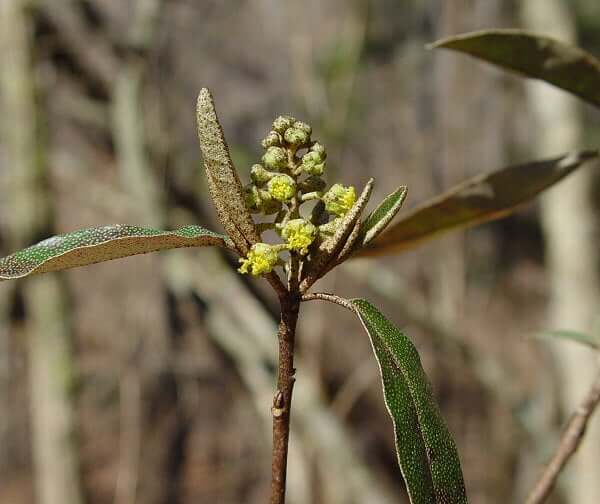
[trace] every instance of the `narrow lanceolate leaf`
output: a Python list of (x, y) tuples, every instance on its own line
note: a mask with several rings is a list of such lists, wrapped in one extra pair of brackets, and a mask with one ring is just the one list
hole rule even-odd
[(384, 199), (377, 207), (364, 221), (361, 226), (359, 246), (365, 246), (378, 236), (388, 225), (393, 219), (400, 209), (407, 195), (407, 186), (402, 186)]
[(528, 77), (545, 81), (569, 92), (600, 108), (600, 60), (583, 50), (548, 37), (517, 30), (505, 29), (474, 32), (444, 39), (434, 43), (429, 47), (456, 50)]
[(33, 274), (67, 269), (134, 255), (175, 248), (209, 246), (233, 246), (227, 237), (194, 225), (183, 227), (171, 232), (126, 225), (110, 225), (101, 227), (81, 230), (49, 238), (28, 248), (0, 259), (0, 280), (6, 280), (20, 278)]
[(373, 305), (362, 299), (353, 299), (352, 303), (371, 341), (380, 369), (385, 402), (393, 421), (398, 459), (410, 499), (411, 504), (452, 504), (467, 503), (467, 498), (457, 448), (433, 397), (428, 379), (422, 367), (418, 353), (411, 341), (385, 318)]
[(447, 231), (471, 226), (503, 217), (511, 213), (520, 205), (526, 203), (542, 191), (559, 181), (587, 161), (598, 157), (597, 151), (583, 151), (548, 160), (513, 166), (494, 172), (477, 176), (422, 204), (401, 219), (372, 241), (364, 248), (356, 252), (353, 257), (381, 255), (405, 250)]
[(199, 93), (197, 104), (198, 135), (207, 176), (209, 189), (216, 208), (220, 221), (242, 254), (246, 254), (251, 245), (261, 241), (250, 213), (246, 206), (242, 187), (238, 176), (233, 164), (225, 138), (215, 110), (213, 99), (208, 89), (204, 88)]
[(593, 349), (597, 350), (600, 349), (600, 337), (585, 333), (581, 333), (576, 331), (566, 330), (546, 330), (537, 334), (541, 337), (547, 337), (568, 340), (588, 346)]

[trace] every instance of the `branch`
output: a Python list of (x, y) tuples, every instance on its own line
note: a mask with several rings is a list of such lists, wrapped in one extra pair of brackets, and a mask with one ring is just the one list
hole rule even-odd
[(290, 426), (291, 406), (293, 387), (295, 380), (294, 355), (295, 332), (299, 309), (299, 303), (294, 293), (281, 299), (281, 318), (278, 335), (279, 347), (279, 355), (277, 387), (272, 406), (273, 426), (272, 476), (271, 493), (271, 504), (284, 504), (286, 483), (288, 446)]
[(538, 481), (526, 500), (526, 504), (537, 504), (542, 503), (546, 500), (553, 488), (559, 475), (578, 448), (584, 436), (589, 421), (596, 408), (600, 402), (600, 371), (599, 371), (593, 384), (588, 393), (580, 405), (571, 417), (562, 435), (558, 448)]
[(355, 313), (355, 309), (349, 300), (343, 298), (333, 294), (327, 293), (317, 292), (319, 293), (311, 293), (305, 294), (301, 297), (301, 301), (306, 302), (304, 301), (320, 300), (327, 301), (332, 303), (337, 304)]

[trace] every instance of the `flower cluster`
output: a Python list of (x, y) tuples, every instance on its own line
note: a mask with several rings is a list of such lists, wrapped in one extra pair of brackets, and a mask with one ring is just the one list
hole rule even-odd
[[(274, 120), (271, 130), (260, 143), (265, 150), (260, 163), (252, 166), (250, 172), (251, 181), (244, 189), (246, 205), (251, 212), (267, 216), (274, 215), (274, 221), (258, 224), (261, 231), (274, 230), (284, 242), (279, 244), (256, 243), (241, 261), (240, 272), (260, 275), (271, 272), (276, 265), (285, 265), (279, 254), (285, 251), (300, 259), (310, 257), (311, 249), (321, 237), (331, 235), (340, 219), (352, 208), (356, 201), (355, 187), (335, 184), (325, 192), (326, 181), (322, 178), (326, 170), (327, 153), (323, 145), (311, 139), (312, 130), (311, 126), (290, 116), (280, 116)], [(302, 205), (310, 201), (318, 203), (309, 217), (303, 216), (300, 210)]]

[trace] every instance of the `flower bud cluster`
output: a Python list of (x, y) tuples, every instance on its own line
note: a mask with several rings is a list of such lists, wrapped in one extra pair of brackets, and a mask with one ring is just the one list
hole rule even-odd
[[(250, 170), (250, 183), (244, 188), (247, 208), (254, 213), (265, 215), (275, 215), (274, 221), (260, 224), (260, 230), (273, 229), (285, 243), (278, 244), (256, 243), (241, 261), (240, 272), (258, 275), (269, 273), (278, 265), (285, 265), (279, 254), (286, 251), (301, 260), (309, 255), (312, 247), (320, 238), (333, 233), (337, 223), (352, 207), (356, 201), (355, 187), (335, 184), (324, 193), (327, 184), (323, 178), (326, 168), (327, 153), (323, 145), (311, 139), (312, 130), (311, 126), (290, 116), (280, 116), (274, 120), (271, 130), (260, 143), (265, 150), (260, 163), (252, 166)], [(314, 212), (306, 218), (300, 213), (300, 206), (308, 202), (321, 200), (328, 215), (324, 220), (322, 214), (317, 217)]]

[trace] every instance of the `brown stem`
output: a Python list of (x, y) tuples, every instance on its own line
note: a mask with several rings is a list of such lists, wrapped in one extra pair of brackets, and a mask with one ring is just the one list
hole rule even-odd
[(577, 450), (584, 436), (589, 419), (600, 402), (600, 371), (583, 401), (571, 417), (562, 435), (558, 448), (531, 492), (526, 500), (526, 504), (536, 504), (543, 503), (550, 494), (560, 473), (571, 457)]
[(293, 365), (295, 332), (299, 309), (299, 300), (296, 294), (290, 293), (281, 298), (281, 319), (278, 332), (279, 348), (279, 356), (277, 388), (273, 401), (272, 413), (273, 419), (272, 485), (271, 504), (285, 504), (288, 444), (289, 436), (292, 394), (295, 377), (295, 370)]

